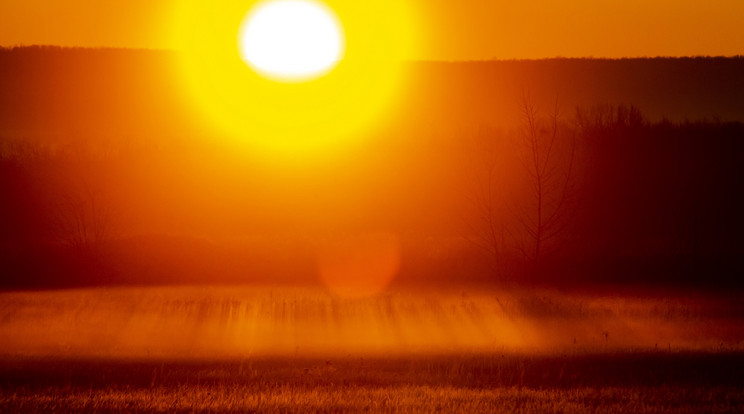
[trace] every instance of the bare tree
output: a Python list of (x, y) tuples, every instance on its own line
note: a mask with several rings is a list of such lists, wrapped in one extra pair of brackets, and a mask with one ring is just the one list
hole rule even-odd
[(466, 221), (469, 231), (464, 237), (485, 255), (491, 268), (492, 273), (500, 276), (504, 271), (503, 259), (506, 252), (507, 240), (507, 232), (505, 220), (506, 214), (505, 202), (507, 197), (501, 169), (505, 163), (504, 154), (508, 154), (504, 147), (505, 137), (495, 131), (488, 131), (482, 130), (477, 139), (475, 152), (476, 158), (471, 160), (470, 167), (475, 169), (474, 174), (476, 178), (472, 192), (469, 196), (472, 205), (475, 209), (475, 216)]
[(501, 276), (507, 271), (507, 264), (520, 256), (530, 262), (535, 276), (539, 271), (540, 265), (544, 258), (560, 249), (568, 239), (576, 192), (575, 168), (576, 136), (575, 130), (562, 121), (557, 102), (550, 116), (541, 116), (535, 104), (525, 95), (522, 102), (522, 126), (512, 134), (490, 133), (479, 137), (475, 151), (476, 157), (470, 168), (475, 168), (475, 181), (471, 197), (472, 212), (468, 222), (467, 240), (481, 251), (488, 259), (494, 275)]
[(525, 95), (522, 104), (524, 124), (519, 137), (523, 147), (523, 153), (520, 160), (529, 180), (529, 191), (525, 202), (516, 209), (516, 217), (527, 238), (527, 246), (523, 245), (520, 250), (532, 263), (535, 275), (539, 272), (540, 264), (544, 256), (560, 248), (565, 238), (572, 210), (570, 204), (574, 191), (573, 181), (576, 145), (575, 134), (563, 127), (560, 121), (560, 110), (557, 102), (551, 115), (547, 118), (541, 117), (534, 103)]
[(101, 191), (93, 188), (89, 183), (85, 182), (77, 188), (73, 189), (66, 194), (60, 196), (58, 205), (55, 210), (57, 215), (55, 222), (58, 237), (65, 243), (76, 249), (88, 251), (93, 249), (110, 236), (113, 216), (112, 209), (104, 201)]

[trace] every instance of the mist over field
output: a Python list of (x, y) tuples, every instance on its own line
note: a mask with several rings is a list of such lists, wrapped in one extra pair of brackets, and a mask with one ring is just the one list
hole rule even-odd
[(185, 287), (80, 289), (57, 292), (17, 292), (0, 294), (0, 332), (6, 340), (0, 347), (0, 354), (28, 357), (109, 358), (184, 360), (284, 357), (322, 358), (359, 357), (462, 355), (514, 354), (563, 355), (634, 352), (724, 352), (741, 351), (743, 307), (732, 298), (715, 300), (698, 295), (637, 298), (617, 295), (570, 295), (544, 290), (477, 290), (447, 291), (428, 289), (394, 291), (364, 299), (346, 300), (317, 287), (243, 287)]
[(124, 287), (0, 293), (0, 404), (3, 412), (175, 410), (233, 412), (254, 410), (263, 412), (392, 411), (509, 412), (569, 411), (574, 412), (737, 412), (742, 404), (742, 307), (736, 296), (710, 298), (703, 295), (669, 295), (650, 297), (564, 293), (542, 290), (447, 290), (422, 288), (392, 291), (365, 299), (344, 299), (324, 289), (305, 287), (167, 287), (152, 288)]

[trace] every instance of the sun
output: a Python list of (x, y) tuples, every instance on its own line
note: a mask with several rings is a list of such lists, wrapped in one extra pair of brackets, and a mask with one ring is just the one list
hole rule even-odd
[(250, 157), (252, 162), (272, 166), (277, 163), (321, 163), (333, 157), (342, 157), (359, 148), (385, 126), (395, 113), (409, 76), (409, 65), (403, 61), (417, 51), (417, 16), (409, 1), (387, 0), (364, 2), (356, 0), (184, 0), (175, 3), (170, 34), (179, 46), (173, 72), (182, 86), (184, 102), (194, 109), (195, 118), (204, 126), (204, 136)]
[(238, 44), (241, 58), (261, 75), (271, 79), (285, 81), (300, 81), (312, 79), (323, 75), (333, 68), (342, 57), (344, 48), (343, 30), (338, 19), (328, 7), (319, 2), (308, 0), (274, 0), (261, 3), (248, 12), (239, 31)]

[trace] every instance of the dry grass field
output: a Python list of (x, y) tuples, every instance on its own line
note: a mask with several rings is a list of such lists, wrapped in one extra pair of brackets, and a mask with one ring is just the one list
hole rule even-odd
[(583, 295), (544, 291), (440, 290), (392, 291), (373, 298), (352, 300), (336, 297), (319, 288), (255, 287), (166, 287), (158, 288), (116, 288), (0, 293), (0, 412), (102, 412), (125, 411), (168, 412), (510, 412), (740, 412), (744, 407), (744, 369), (742, 307), (733, 300), (696, 296), (643, 297)]
[(377, 412), (604, 412), (611, 413), (628, 412), (647, 413), (740, 412), (744, 405), (744, 357), (740, 354), (660, 353), (628, 353), (562, 356), (490, 355), (375, 358), (276, 358), (234, 361), (155, 361), (60, 359), (15, 359), (2, 361), (0, 372), (0, 411), (5, 412), (98, 412), (121, 411), (173, 412), (331, 412), (354, 411)]

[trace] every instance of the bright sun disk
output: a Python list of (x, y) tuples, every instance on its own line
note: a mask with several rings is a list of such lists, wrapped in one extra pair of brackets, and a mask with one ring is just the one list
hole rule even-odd
[(285, 81), (301, 81), (319, 77), (331, 70), (342, 57), (344, 48), (343, 31), (340, 24), (332, 11), (321, 3), (310, 0), (274, 0), (258, 4), (248, 13), (241, 26), (239, 34), (239, 46), (241, 58), (258, 73), (270, 79)]
[(418, 30), (416, 15), (408, 2), (396, 0), (365, 2), (357, 0), (179, 0), (173, 14), (172, 35), (183, 51), (175, 68), (184, 86), (185, 95), (205, 128), (223, 143), (242, 153), (251, 154), (252, 161), (273, 166), (278, 162), (314, 163), (338, 157), (360, 148), (378, 128), (383, 128), (395, 111), (409, 73), (403, 61), (417, 49), (416, 34)]

